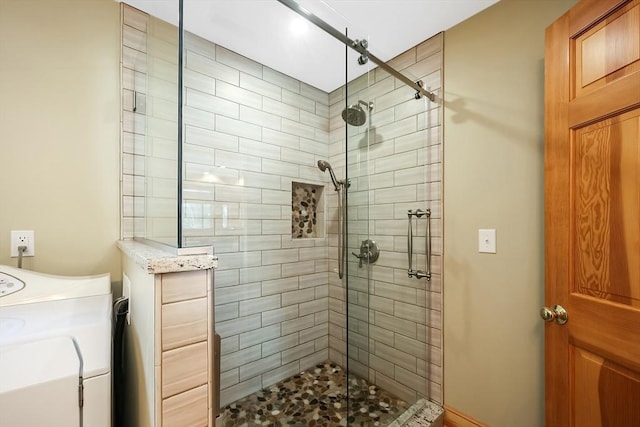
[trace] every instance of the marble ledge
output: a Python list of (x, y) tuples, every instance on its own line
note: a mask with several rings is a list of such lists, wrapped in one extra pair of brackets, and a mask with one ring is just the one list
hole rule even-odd
[(218, 258), (212, 254), (213, 248), (208, 248), (207, 253), (196, 253), (178, 254), (176, 248), (158, 246), (135, 240), (121, 240), (117, 242), (118, 248), (126, 255), (134, 260), (138, 266), (148, 273), (155, 274), (212, 269), (217, 268)]

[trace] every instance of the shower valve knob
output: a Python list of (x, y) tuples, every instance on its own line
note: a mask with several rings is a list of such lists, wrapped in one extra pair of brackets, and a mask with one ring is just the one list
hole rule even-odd
[(379, 258), (380, 250), (378, 246), (375, 241), (368, 239), (362, 241), (360, 248), (360, 253), (352, 252), (352, 254), (359, 259), (359, 266), (361, 269), (363, 261), (368, 264), (376, 262)]

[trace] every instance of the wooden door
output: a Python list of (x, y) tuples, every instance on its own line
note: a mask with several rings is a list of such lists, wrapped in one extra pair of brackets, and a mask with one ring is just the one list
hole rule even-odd
[(568, 313), (568, 322), (562, 325), (551, 319), (545, 330), (546, 396), (546, 424), (550, 427), (640, 427), (640, 0), (583, 0), (547, 29), (545, 63), (545, 276), (545, 306), (562, 305)]

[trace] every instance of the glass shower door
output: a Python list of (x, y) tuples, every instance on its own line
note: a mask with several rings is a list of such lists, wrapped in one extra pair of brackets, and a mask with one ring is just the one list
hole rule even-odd
[[(385, 307), (375, 289), (377, 273), (391, 272), (385, 265), (394, 260), (395, 236), (391, 233), (383, 213), (390, 211), (391, 205), (379, 207), (375, 202), (377, 192), (393, 188), (393, 172), (388, 171), (378, 177), (375, 167), (382, 168), (378, 160), (389, 154), (393, 141), (383, 141), (378, 133), (379, 127), (386, 125), (385, 120), (391, 120), (390, 111), (378, 112), (377, 93), (391, 86), (392, 76), (376, 85), (376, 75), (380, 72), (370, 67), (367, 73), (347, 85), (347, 100), (346, 107), (351, 116), (346, 118), (346, 141), (347, 175), (351, 184), (348, 194), (348, 263), (346, 287), (349, 406), (355, 426), (361, 418), (373, 425), (388, 425), (401, 415), (414, 401), (401, 396), (391, 387), (394, 374), (386, 367), (396, 357), (392, 335), (396, 331), (376, 326), (376, 314), (384, 325), (385, 317), (393, 314), (393, 304)], [(385, 344), (392, 353), (380, 354)]]
[(375, 385), (375, 378), (370, 377), (370, 334), (371, 328), (370, 305), (372, 269), (378, 255), (377, 242), (372, 239), (373, 232), (371, 228), (370, 215), (371, 196), (370, 189), (373, 164), (370, 159), (371, 138), (375, 129), (372, 125), (372, 116), (375, 112), (375, 103), (369, 97), (368, 88), (373, 82), (376, 73), (371, 68), (371, 64), (359, 65), (355, 62), (346, 65), (367, 67), (367, 73), (346, 84), (347, 99), (342, 117), (345, 123), (345, 142), (347, 176), (351, 185), (347, 194), (347, 276), (345, 281), (346, 289), (347, 371), (349, 411), (352, 416), (353, 425), (359, 425), (363, 422), (373, 424), (386, 425), (394, 419), (393, 414), (398, 411), (386, 392)]
[[(441, 225), (441, 107), (425, 98), (416, 99), (415, 91), (381, 69), (372, 67), (367, 74), (347, 84), (347, 99), (343, 107), (360, 106), (366, 113), (366, 122), (346, 124), (346, 173), (351, 185), (347, 193), (348, 265), (345, 286), (346, 303), (347, 361), (350, 413), (357, 413), (365, 408), (372, 422), (387, 425), (400, 417), (406, 417), (431, 402), (442, 404), (441, 298), (440, 285)], [(431, 90), (440, 89), (441, 36), (421, 43), (388, 63), (411, 78), (422, 81)], [(412, 269), (427, 271), (427, 242), (431, 244), (431, 279), (408, 277), (409, 257), (408, 250), (409, 238), (413, 248)], [(410, 216), (406, 213), (420, 209), (432, 212), (431, 218)], [(376, 260), (370, 263), (361, 256), (375, 253), (373, 246), (380, 252)], [(410, 217), (413, 232), (408, 236)]]

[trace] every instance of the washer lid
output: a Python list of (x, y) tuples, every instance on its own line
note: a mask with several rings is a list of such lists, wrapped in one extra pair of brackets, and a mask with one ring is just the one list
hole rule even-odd
[(83, 361), (83, 374), (84, 378), (100, 375), (110, 371), (111, 357), (111, 294), (68, 299), (37, 303), (0, 307), (0, 356), (4, 358), (4, 351), (5, 347), (35, 342), (44, 342), (48, 339), (57, 338), (63, 338), (68, 342), (77, 344), (79, 353)]
[(67, 336), (57, 336), (25, 342), (15, 343), (7, 345), (3, 344), (0, 353), (0, 394), (36, 385), (72, 377), (79, 378), (82, 367), (82, 361), (72, 338)]
[(64, 299), (107, 294), (111, 293), (110, 274), (105, 274), (94, 276), (62, 276), (52, 275), (11, 267), (4, 265), (0, 265), (0, 307), (21, 304), (25, 304)]

